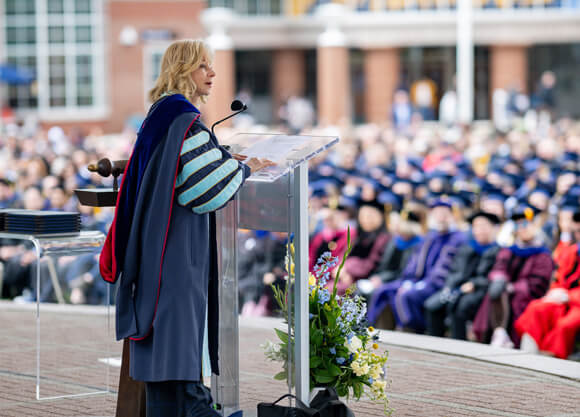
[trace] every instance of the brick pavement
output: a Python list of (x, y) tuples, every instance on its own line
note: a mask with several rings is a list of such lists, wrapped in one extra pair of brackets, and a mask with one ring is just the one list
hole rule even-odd
[[(511, 416), (548, 416), (557, 417), (580, 416), (580, 382), (523, 369), (489, 363), (455, 356), (387, 345), (390, 352), (389, 376), (391, 380), (390, 397), (395, 416)], [(71, 307), (61, 312), (41, 311), (41, 330), (42, 342), (40, 395), (44, 397), (106, 390), (107, 367), (97, 359), (120, 356), (121, 344), (115, 342), (107, 343), (106, 315), (100, 314), (86, 314)], [(114, 416), (117, 368), (110, 367), (110, 388), (114, 393), (37, 401), (35, 397), (35, 314), (30, 309), (9, 307), (0, 302), (0, 417), (89, 416)], [(255, 415), (256, 404), (261, 401), (272, 401), (285, 392), (285, 384), (271, 378), (279, 370), (279, 364), (266, 361), (259, 345), (267, 339), (276, 340), (273, 331), (267, 328), (249, 327), (242, 324), (240, 339), (241, 389), (240, 394), (242, 406), (250, 417)], [(351, 405), (357, 417), (382, 416), (380, 406), (362, 401)]]

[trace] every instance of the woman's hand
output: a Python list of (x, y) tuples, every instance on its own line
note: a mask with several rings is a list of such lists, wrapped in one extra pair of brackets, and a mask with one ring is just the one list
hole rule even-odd
[(247, 157), (247, 156), (239, 154), (232, 154), (232, 157), (238, 161), (243, 161), (248, 158)]
[(250, 158), (247, 162), (244, 163), (250, 167), (252, 173), (256, 172), (268, 167), (277, 165), (275, 163), (267, 159), (254, 158)]

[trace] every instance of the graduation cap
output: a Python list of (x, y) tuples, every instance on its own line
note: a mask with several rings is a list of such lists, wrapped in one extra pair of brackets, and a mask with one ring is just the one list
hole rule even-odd
[(501, 176), (502, 176), (502, 180), (507, 181), (508, 181), (515, 187), (519, 187), (525, 181), (525, 177), (521, 175), (503, 172)]
[(579, 171), (574, 168), (576, 167), (569, 166), (571, 167), (566, 167), (563, 169), (558, 173), (558, 177), (571, 174), (577, 176), (579, 176), (580, 172)]
[(329, 207), (332, 209), (342, 210), (355, 209), (358, 207), (358, 201), (356, 198), (350, 197), (344, 195), (340, 195), (337, 199), (333, 199), (333, 201), (329, 201)]
[(476, 194), (473, 192), (469, 190), (462, 190), (456, 193), (457, 198), (461, 201), (464, 206), (470, 206), (474, 204), (476, 198)]
[(480, 190), (482, 194), (496, 194), (494, 193), (500, 194), (502, 193), (501, 189), (492, 184), (487, 181), (486, 181), (482, 183), (481, 190)]
[(566, 151), (563, 155), (562, 157), (562, 161), (565, 162), (571, 161), (573, 162), (577, 162), (579, 159), (579, 155), (575, 152), (570, 151)]
[(386, 205), (390, 205), (391, 209), (395, 211), (399, 211), (402, 207), (403, 201), (402, 197), (390, 191), (381, 191), (377, 197), (377, 201), (381, 204)]
[(523, 220), (532, 221), (536, 215), (540, 213), (540, 210), (533, 206), (529, 204), (519, 204), (513, 211), (511, 218), (514, 221), (518, 221)]
[(453, 201), (447, 194), (443, 194), (439, 196), (431, 199), (428, 206), (431, 209), (437, 207), (446, 207), (450, 209), (454, 208), (453, 207)]
[(523, 164), (523, 167), (524, 171), (528, 174), (530, 174), (534, 172), (539, 168), (542, 163), (543, 162), (539, 159), (536, 158), (525, 161)]
[(551, 198), (552, 196), (552, 191), (548, 188), (543, 185), (539, 184), (534, 189), (530, 191), (529, 195), (531, 196), (532, 194), (539, 193), (547, 197), (547, 198)]
[(385, 206), (376, 198), (372, 200), (359, 200), (359, 207), (366, 206), (374, 207), (382, 213), (385, 209)]
[(483, 211), (477, 211), (468, 218), (468, 222), (472, 224), (474, 220), (479, 217), (484, 217), (488, 219), (491, 223), (496, 225), (501, 223), (501, 221), (499, 217), (494, 214)]
[(421, 171), (423, 170), (422, 165), (422, 158), (410, 157), (407, 159), (407, 163), (416, 169)]
[(481, 199), (482, 200), (489, 200), (500, 201), (504, 204), (507, 199), (509, 197), (500, 190), (494, 190), (487, 193), (482, 194)]
[(449, 174), (443, 171), (439, 170), (435, 170), (433, 171), (432, 171), (426, 175), (426, 181), (430, 181), (434, 179), (441, 179), (446, 181), (450, 179), (451, 177)]
[(578, 185), (574, 185), (576, 186), (571, 187), (566, 195), (571, 196), (578, 198), (580, 198), (580, 186)]
[(570, 211), (575, 212), (579, 210), (580, 204), (579, 198), (574, 196), (568, 195), (566, 195), (561, 204), (560, 209), (562, 211)]
[(416, 212), (405, 208), (401, 211), (400, 216), (401, 220), (404, 221), (412, 222), (417, 223), (421, 223), (421, 218), (420, 214)]
[(330, 179), (320, 179), (311, 183), (310, 182), (310, 187), (313, 197), (323, 197), (328, 196), (328, 190), (332, 187), (336, 187), (336, 183)]

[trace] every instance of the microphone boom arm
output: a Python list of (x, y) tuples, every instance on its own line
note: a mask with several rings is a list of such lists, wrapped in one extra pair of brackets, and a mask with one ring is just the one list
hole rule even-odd
[(240, 111), (233, 113), (226, 117), (216, 122), (212, 125), (211, 130), (212, 134), (214, 134), (214, 130), (215, 126), (222, 122), (231, 118), (244, 111), (248, 109), (247, 105), (244, 104)]

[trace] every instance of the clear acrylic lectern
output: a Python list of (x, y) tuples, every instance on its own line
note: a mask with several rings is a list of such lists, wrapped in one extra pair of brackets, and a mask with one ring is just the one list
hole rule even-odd
[(339, 138), (332, 136), (295, 136), (272, 134), (245, 134), (237, 134), (223, 144), (230, 146), (232, 152), (252, 157), (266, 158), (275, 162), (276, 166), (254, 173), (245, 183), (235, 199), (217, 213), (217, 227), (220, 276), (220, 316), (219, 339), (220, 376), (213, 375), (211, 383), (213, 400), (222, 406), (224, 416), (239, 409), (239, 363), (237, 241), (237, 228), (292, 233), (295, 249), (295, 287), (288, 292), (294, 296), (295, 313), (290, 316), (289, 325), (293, 327), (296, 341), (294, 354), (295, 384), (295, 395), (304, 402), (308, 404), (309, 388), (309, 346), (308, 277), (308, 160), (337, 143)]

